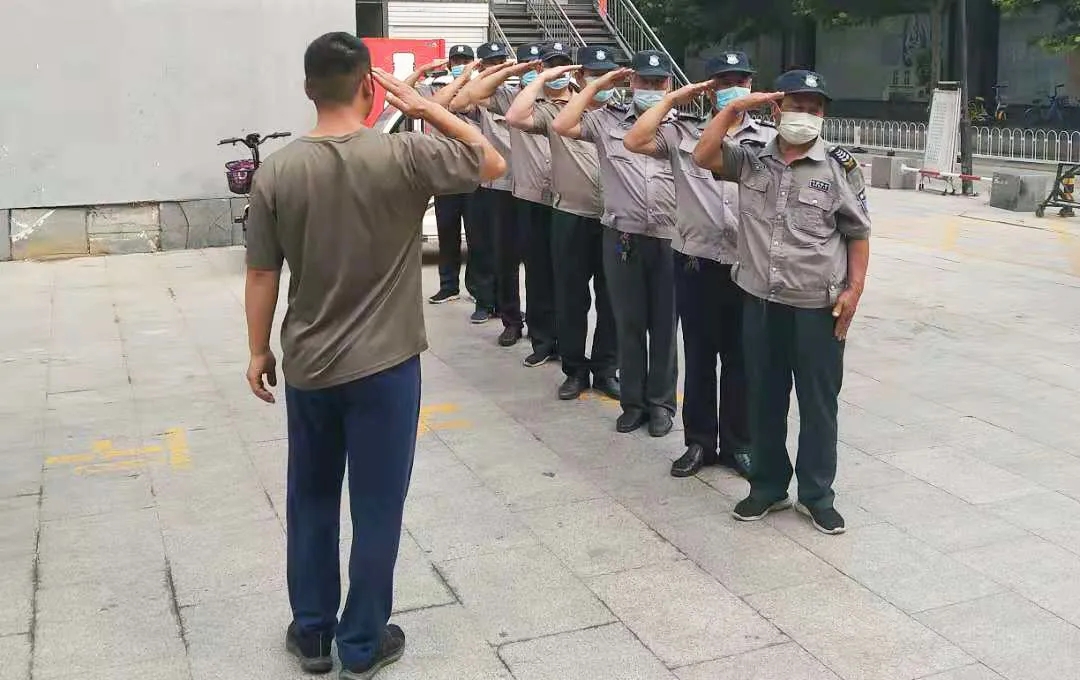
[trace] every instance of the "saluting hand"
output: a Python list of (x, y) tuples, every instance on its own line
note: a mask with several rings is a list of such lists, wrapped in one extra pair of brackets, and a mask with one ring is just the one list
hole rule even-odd
[(506, 68), (507, 77), (516, 76), (520, 76), (536, 67), (542, 63), (540, 60), (534, 60), (532, 61), (528, 61), (515, 64), (507, 69)]
[(854, 316), (861, 296), (861, 291), (849, 287), (840, 294), (837, 302), (832, 311), (832, 315), (836, 320), (834, 328), (834, 333), (837, 340), (841, 341), (845, 340)]
[(563, 75), (580, 69), (581, 65), (564, 65), (551, 68), (542, 71), (537, 78), (545, 83), (558, 78)]
[(669, 101), (676, 106), (682, 106), (690, 103), (703, 93), (715, 88), (715, 82), (711, 80), (695, 83), (691, 83), (671, 92), (666, 96)]
[(445, 58), (434, 60), (422, 66), (420, 70), (426, 75), (434, 70), (446, 69), (449, 63), (449, 59)]
[(775, 103), (782, 99), (786, 94), (782, 92), (753, 92), (750, 94), (732, 101), (728, 106), (734, 110), (740, 112), (745, 112), (758, 109), (766, 105), (776, 106)]
[(373, 68), (372, 71), (374, 80), (386, 90), (386, 100), (389, 105), (397, 109), (410, 118), (422, 118), (432, 105), (430, 101), (419, 94), (415, 89), (410, 87), (389, 73), (379, 68)]
[(588, 85), (598, 90), (607, 89), (613, 87), (634, 72), (629, 68), (618, 68), (599, 77)]

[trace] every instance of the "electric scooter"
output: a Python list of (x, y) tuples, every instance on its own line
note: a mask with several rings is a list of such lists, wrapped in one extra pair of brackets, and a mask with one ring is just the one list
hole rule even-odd
[[(290, 137), (292, 132), (277, 132), (264, 136), (253, 132), (241, 138), (229, 138), (221, 140), (218, 145), (230, 144), (235, 145), (239, 143), (249, 148), (252, 158), (248, 159), (230, 161), (225, 164), (227, 181), (229, 188), (232, 193), (245, 196), (249, 195), (254, 175), (261, 163), (260, 146), (271, 139)], [(246, 238), (246, 226), (250, 205), (246, 204), (240, 217), (234, 219), (234, 223), (242, 224), (242, 228)]]

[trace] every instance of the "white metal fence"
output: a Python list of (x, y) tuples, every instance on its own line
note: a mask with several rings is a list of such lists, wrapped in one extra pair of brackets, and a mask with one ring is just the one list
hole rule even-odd
[[(1032, 163), (1080, 162), (1080, 131), (1063, 131), (1025, 128), (1004, 128), (976, 126), (972, 128), (972, 148), (974, 157)], [(925, 123), (856, 119), (826, 118), (822, 136), (829, 142), (874, 150), (893, 150), (899, 152), (924, 152), (928, 128)]]

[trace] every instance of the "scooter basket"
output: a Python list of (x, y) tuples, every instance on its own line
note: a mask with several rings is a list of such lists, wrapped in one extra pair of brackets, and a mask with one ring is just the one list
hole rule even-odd
[(245, 195), (250, 193), (253, 177), (255, 170), (255, 165), (253, 160), (237, 160), (226, 163), (226, 177), (230, 191), (236, 194)]

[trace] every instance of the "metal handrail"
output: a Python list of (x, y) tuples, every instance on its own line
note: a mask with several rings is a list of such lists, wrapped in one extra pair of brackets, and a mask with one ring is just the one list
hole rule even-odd
[[(666, 55), (672, 64), (674, 77), (673, 85), (677, 88), (690, 83), (689, 79), (670, 53), (666, 49), (658, 37), (639, 12), (631, 0), (593, 0), (594, 8), (622, 48), (630, 54), (647, 49), (659, 51)], [(701, 96), (694, 103), (680, 108), (699, 116), (705, 116), (710, 109), (705, 97)]]
[(585, 42), (557, 0), (526, 0), (526, 8), (539, 23), (549, 41), (562, 42), (574, 49), (584, 46)]
[(497, 19), (493, 10), (489, 10), (488, 42), (498, 42), (505, 46), (509, 53), (513, 54), (513, 49), (502, 28)]

